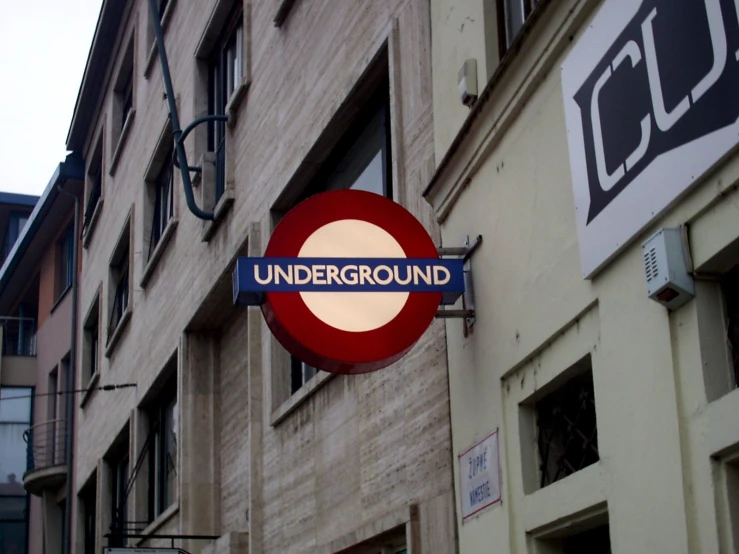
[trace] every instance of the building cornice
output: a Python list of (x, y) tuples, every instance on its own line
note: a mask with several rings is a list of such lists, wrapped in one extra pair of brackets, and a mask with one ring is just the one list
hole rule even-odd
[(127, 7), (128, 0), (104, 0), (101, 8), (78, 94), (66, 142), (68, 151), (82, 151), (84, 141), (93, 116), (95, 107), (104, 88), (107, 67), (109, 63), (123, 19), (123, 15)]

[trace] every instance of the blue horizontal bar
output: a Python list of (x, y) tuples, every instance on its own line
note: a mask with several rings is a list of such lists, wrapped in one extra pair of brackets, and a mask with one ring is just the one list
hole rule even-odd
[(238, 305), (259, 305), (265, 292), (442, 292), (446, 304), (452, 304), (464, 291), (463, 259), (353, 258), (272, 258), (240, 257), (237, 261), (233, 277), (234, 303)]

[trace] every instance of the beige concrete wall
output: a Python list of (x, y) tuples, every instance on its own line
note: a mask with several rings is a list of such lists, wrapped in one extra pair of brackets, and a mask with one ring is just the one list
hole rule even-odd
[[(213, 547), (236, 552), (247, 539), (250, 552), (336, 552), (386, 532), (412, 530), (412, 552), (454, 552), (454, 536), (448, 400), (443, 325), (436, 322), (404, 361), (375, 375), (333, 378), (292, 406), (289, 415), (273, 402), (272, 385), (284, 359), (257, 312), (232, 307), (230, 276), (233, 261), (239, 252), (263, 253), (270, 231), (271, 209), (290, 181), (300, 180), (306, 156), (380, 50), (388, 48), (393, 148), (393, 183), (397, 200), (423, 221), (435, 237), (439, 235), (430, 208), (420, 196), (433, 168), (429, 6), (424, 0), (366, 1), (358, 5), (330, 0), (297, 4), (281, 29), (272, 24), (277, 2), (246, 3), (250, 18), (251, 84), (229, 135), (229, 182), (234, 204), (207, 243), (202, 241), (205, 225), (187, 210), (178, 176), (175, 195), (177, 225), (147, 283), (140, 282), (146, 265), (148, 230), (144, 175), (166, 122), (167, 112), (158, 60), (146, 77), (143, 70), (149, 50), (147, 2), (132, 1), (119, 36), (119, 50), (134, 35), (134, 118), (112, 175), (109, 171), (115, 146), (110, 141), (114, 95), (108, 87), (87, 138), (88, 157), (99, 132), (105, 138), (103, 208), (84, 253), (79, 309), (85, 314), (102, 283), (101, 341), (105, 341), (109, 316), (109, 260), (126, 221), (131, 220), (132, 311), (118, 342), (100, 362), (100, 384), (135, 383), (137, 387), (113, 392), (94, 391), (77, 413), (75, 491), (88, 479), (137, 406), (146, 401), (164, 364), (177, 350), (180, 362), (180, 419), (179, 502), (148, 530), (240, 536)], [(204, 90), (194, 53), (216, 1), (178, 2), (174, 6), (166, 33), (170, 63), (183, 125), (203, 110)], [(196, 133), (186, 146), (193, 164), (202, 152), (202, 134)], [(134, 424), (133, 445), (143, 445), (143, 430)], [(208, 542), (188, 541), (187, 551), (199, 552)], [(81, 552), (80, 525), (76, 525), (75, 552)], [(119, 59), (111, 60), (110, 75), (116, 75)]]
[(433, 103), (434, 113), (442, 116), (434, 119), (434, 137), (435, 155), (437, 164), (441, 161), (469, 112), (469, 108), (462, 103), (458, 86), (458, 75), (466, 60), (470, 59), (476, 62), (478, 92), (481, 92), (498, 65), (498, 46), (495, 33), (495, 0), (430, 0), (431, 19), (436, 23), (433, 28), (432, 44), (433, 66)]
[[(716, 361), (716, 307), (716, 283), (698, 283), (698, 298), (672, 313), (647, 298), (641, 243), (660, 227), (689, 225), (689, 242), (697, 272), (717, 269), (717, 260), (739, 262), (724, 253), (739, 237), (736, 208), (739, 159), (734, 155), (712, 173), (698, 177), (699, 185), (682, 201), (633, 240), (631, 245), (591, 281), (582, 280), (559, 67), (571, 43), (587, 24), (598, 2), (570, 0), (552, 3), (501, 77), (462, 143), (439, 174), (428, 197), (442, 223), (443, 244), (456, 247), (466, 235), (483, 234), (483, 245), (472, 259), (476, 314), (474, 332), (465, 339), (459, 321), (447, 322), (453, 445), (454, 457), (499, 428), (502, 502), (463, 523), (456, 498), (461, 552), (554, 552), (542, 540), (566, 532), (583, 521), (600, 521), (608, 514), (612, 552), (732, 552), (736, 547), (737, 516), (730, 511), (735, 491), (734, 469), (729, 463), (739, 447), (739, 393), (731, 384), (712, 394), (717, 372), (728, 377), (730, 368)], [(600, 462), (545, 488), (527, 484), (527, 473), (536, 472), (536, 448), (521, 407), (587, 354), (592, 359)], [(435, 111), (435, 127), (458, 126), (457, 112)], [(432, 36), (452, 34), (443, 16), (432, 19)], [(434, 73), (434, 90), (443, 96), (449, 73)], [(452, 56), (433, 47), (442, 68)], [(459, 491), (460, 469), (455, 461), (455, 489)]]

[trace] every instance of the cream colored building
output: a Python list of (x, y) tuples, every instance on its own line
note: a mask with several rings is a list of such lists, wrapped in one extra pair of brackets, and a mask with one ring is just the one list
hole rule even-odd
[[(441, 225), (443, 246), (461, 246), (467, 237), (483, 236), (482, 246), (471, 256), (475, 319), (467, 334), (459, 320), (447, 321), (456, 512), (460, 553), (734, 553), (739, 549), (739, 358), (739, 211), (736, 96), (739, 65), (739, 15), (736, 3), (702, 0), (679, 2), (598, 0), (431, 0), (436, 172), (425, 193)], [(647, 295), (648, 277), (654, 279), (651, 250), (641, 245), (661, 229), (677, 229), (677, 258), (670, 263), (688, 277), (696, 297), (671, 311)], [(467, 450), (490, 435), (486, 472), (494, 477), (468, 499), (479, 466), (469, 462)], [(477, 99), (471, 109), (462, 105), (459, 85), (466, 59), (476, 72)]]
[[(68, 137), (68, 148), (84, 156), (86, 171), (79, 302), (78, 387), (91, 389), (77, 400), (73, 462), (72, 553), (87, 554), (109, 545), (176, 546), (191, 552), (436, 553), (456, 550), (451, 445), (444, 325), (437, 320), (405, 359), (384, 371), (358, 376), (318, 374), (288, 355), (270, 334), (259, 310), (233, 307), (231, 274), (238, 255), (262, 255), (275, 223), (301, 197), (328, 187), (345, 188), (367, 169), (373, 191), (390, 196), (420, 218), (438, 241), (438, 228), (422, 193), (434, 170), (429, 3), (424, 0), (310, 1), (158, 0), (181, 126), (209, 113), (226, 114), (229, 124), (200, 125), (185, 141), (189, 165), (202, 168), (193, 175), (195, 204), (216, 217), (211, 221), (196, 218), (187, 206), (181, 175), (170, 166), (173, 140), (148, 0), (105, 0), (103, 5)], [(114, 385), (136, 385), (112, 390), (99, 390)]]

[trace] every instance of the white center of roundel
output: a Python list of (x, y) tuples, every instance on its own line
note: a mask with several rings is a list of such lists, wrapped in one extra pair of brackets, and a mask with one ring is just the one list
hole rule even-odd
[[(310, 311), (326, 324), (340, 330), (351, 332), (366, 332), (382, 327), (394, 319), (405, 306), (409, 292), (300, 292), (301, 297)], [(348, 219), (333, 222), (321, 227), (307, 238), (297, 257), (308, 258), (405, 258), (406, 256), (400, 244), (385, 230), (371, 223), (359, 220)]]

